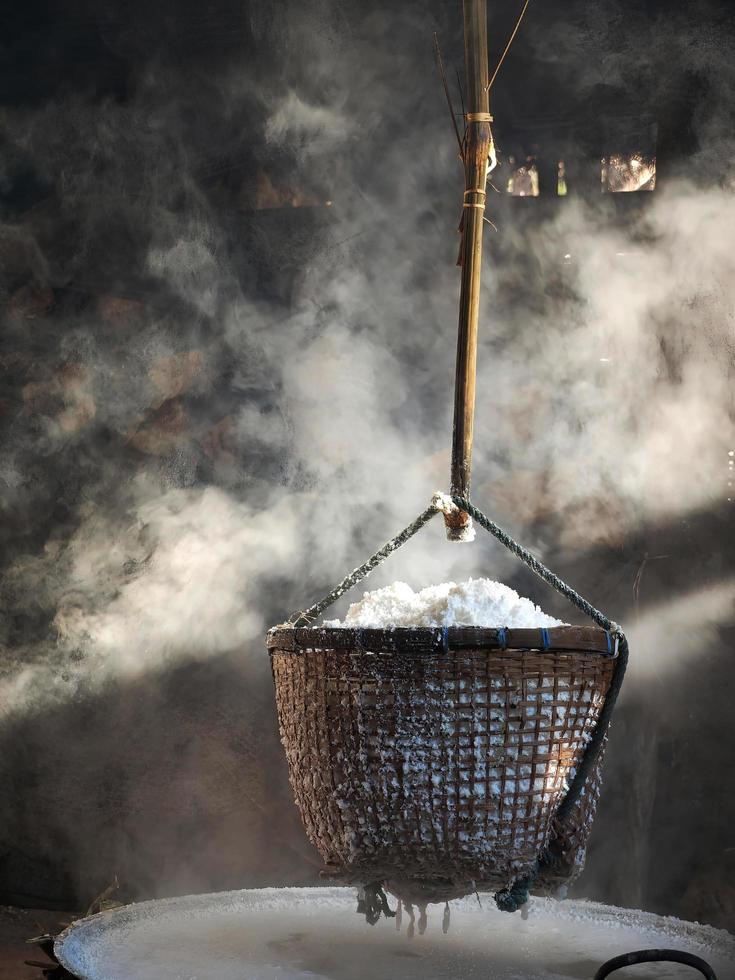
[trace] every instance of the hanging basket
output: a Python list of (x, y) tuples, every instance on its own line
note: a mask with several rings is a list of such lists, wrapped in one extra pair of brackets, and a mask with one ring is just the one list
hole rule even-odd
[[(535, 891), (547, 891), (579, 872), (597, 799), (601, 751), (563, 827), (555, 818), (595, 731), (614, 673), (618, 647), (616, 634), (596, 627), (503, 630), (471, 627), (367, 629), (293, 627), (271, 629), (267, 638), (275, 684), (279, 726), (295, 797), (308, 835), (331, 871), (348, 881), (381, 882), (406, 901), (440, 901), (481, 888), (503, 889), (527, 875)], [(538, 868), (538, 855), (553, 851), (556, 860)]]

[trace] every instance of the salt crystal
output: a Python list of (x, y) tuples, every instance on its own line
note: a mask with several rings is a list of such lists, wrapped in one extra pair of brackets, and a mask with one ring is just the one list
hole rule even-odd
[(545, 613), (529, 599), (520, 597), (516, 591), (499, 582), (485, 578), (471, 579), (458, 584), (451, 582), (430, 586), (416, 592), (405, 582), (396, 582), (389, 586), (364, 594), (363, 598), (350, 606), (344, 620), (325, 621), (323, 626), (376, 628), (421, 626), (436, 627), (459, 625), (504, 628), (546, 628), (565, 624)]

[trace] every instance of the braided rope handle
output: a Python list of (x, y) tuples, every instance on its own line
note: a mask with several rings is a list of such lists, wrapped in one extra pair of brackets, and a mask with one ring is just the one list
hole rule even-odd
[(359, 582), (365, 578), (379, 565), (404, 544), (438, 513), (439, 509), (432, 500), (431, 505), (403, 530), (363, 563), (351, 572), (327, 594), (307, 609), (293, 613), (282, 626), (288, 627), (297, 627), (310, 626), (319, 615)]

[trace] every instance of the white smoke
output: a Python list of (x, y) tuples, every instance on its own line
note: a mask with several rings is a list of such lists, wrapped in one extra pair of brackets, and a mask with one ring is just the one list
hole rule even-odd
[[(145, 535), (149, 552), (140, 567), (103, 607), (88, 612), (72, 603), (62, 603), (54, 623), (62, 639), (77, 646), (89, 644), (102, 663), (118, 673), (157, 667), (163, 659), (184, 655), (193, 649), (204, 655), (224, 652), (244, 644), (266, 627), (262, 609), (257, 606), (253, 580), (268, 576), (298, 555), (298, 503), (282, 499), (260, 512), (212, 487), (201, 491), (174, 490), (141, 506), (136, 513), (136, 538)], [(83, 594), (93, 594), (124, 562), (124, 553), (96, 550), (104, 543), (117, 544), (116, 538), (106, 539), (100, 535), (91, 550), (87, 541), (75, 539), (71, 544), (73, 556), (69, 585)]]
[(727, 244), (735, 210), (735, 196), (727, 189), (700, 190), (683, 181), (655, 194), (650, 209), (626, 232), (602, 227), (596, 212), (579, 206), (566, 209), (561, 217), (538, 228), (528, 242), (543, 277), (552, 278), (562, 250), (570, 262), (568, 275), (576, 296), (542, 315), (514, 337), (517, 320), (500, 327), (506, 345), (500, 366), (481, 360), (479, 417), (497, 419), (494, 444), (536, 478), (526, 493), (522, 478), (520, 499), (514, 501), (512, 477), (500, 477), (504, 504), (527, 519), (552, 508), (570, 517), (569, 541), (620, 540), (643, 520), (658, 520), (726, 501), (731, 434), (723, 423), (733, 412), (734, 292), (735, 258)]
[[(245, 398), (232, 419), (212, 419), (229, 434), (228, 452), (212, 453), (214, 474), (224, 487), (177, 489), (143, 477), (107, 512), (89, 507), (72, 539), (41, 559), (40, 587), (50, 598), (54, 636), (46, 651), (66, 664), (69, 691), (94, 664), (94, 677), (140, 671), (174, 657), (204, 656), (251, 642), (263, 631), (274, 607), (286, 614), (291, 597), (307, 603), (424, 508), (434, 489), (447, 489), (458, 276), (454, 263), (461, 178), (430, 58), (422, 68), (436, 88), (430, 107), (419, 90), (391, 99), (394, 64), (386, 52), (350, 35), (333, 51), (333, 34), (307, 33), (308, 57), (329, 56), (334, 79), (360, 79), (351, 89), (316, 75), (308, 93), (288, 83), (266, 93), (264, 139), (282, 152), (304, 144), (306, 172), (322, 165), (335, 201), (330, 229), (304, 266), (295, 300), (288, 311), (243, 289), (204, 195), (193, 193), (186, 154), (178, 148), (161, 166), (160, 143), (136, 144), (132, 132), (152, 112), (173, 147), (181, 125), (177, 102), (166, 89), (158, 106), (151, 77), (134, 109), (109, 107), (103, 128), (88, 105), (72, 104), (64, 127), (92, 135), (93, 156), (109, 162), (127, 200), (140, 160), (151, 187), (155, 224), (145, 270), (197, 315), (184, 324), (152, 322), (144, 342), (132, 341), (122, 365), (93, 342), (98, 322), (74, 325), (88, 352), (97, 415), (129, 439), (173, 357), (201, 372), (200, 386), (214, 405), (218, 394), (213, 364), (229, 360), (233, 388), (245, 394), (266, 388), (279, 410), (266, 412), (256, 398)], [(723, 422), (731, 416), (735, 259), (728, 243), (735, 213), (732, 191), (680, 183), (656, 191), (637, 223), (623, 231), (593, 207), (573, 202), (520, 237), (506, 215), (492, 248), (525, 257), (524, 268), (486, 258), (478, 379), (474, 500), (541, 553), (553, 544), (571, 547), (620, 542), (636, 528), (726, 501), (728, 434)], [(371, 580), (370, 587), (401, 577), (417, 586), (473, 574), (511, 574), (514, 567), (502, 551), (483, 542), (461, 550), (444, 542), (438, 520)], [(38, 150), (62, 155), (72, 193), (102, 200), (92, 174), (80, 170), (72, 138), (64, 144), (45, 113), (29, 137)], [(222, 86), (230, 115), (253, 94), (252, 79), (228, 69)], [(176, 217), (170, 205), (177, 166), (191, 202), (191, 214)], [(168, 465), (179, 480), (193, 482), (175, 429)], [(263, 605), (263, 582), (280, 572), (293, 583)], [(179, 408), (170, 423), (212, 440)], [(25, 479), (11, 453), (7, 481), (18, 489)], [(15, 665), (29, 688), (36, 668), (24, 661)], [(29, 561), (18, 559), (8, 574), (20, 584)], [(59, 444), (72, 437), (58, 424), (47, 437)], [(145, 202), (135, 202), (134, 221), (145, 222)], [(211, 318), (216, 331), (206, 334), (196, 317)], [(378, 136), (375, 150), (363, 137), (367, 129)], [(274, 457), (282, 464), (276, 480), (269, 469)], [(562, 531), (538, 528), (551, 519)]]
[(718, 641), (720, 627), (735, 623), (735, 581), (729, 579), (705, 588), (696, 589), (684, 596), (653, 605), (628, 627), (629, 644), (636, 654), (631, 661), (631, 676), (643, 680), (656, 675), (661, 676), (671, 672), (703, 669), (698, 662)]

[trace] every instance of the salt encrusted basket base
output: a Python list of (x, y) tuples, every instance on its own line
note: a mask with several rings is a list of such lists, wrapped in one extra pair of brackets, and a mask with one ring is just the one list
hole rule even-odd
[(599, 767), (562, 834), (553, 820), (593, 731), (613, 675), (616, 652), (608, 632), (592, 627), (499, 630), (475, 627), (367, 629), (278, 627), (267, 636), (275, 684), (279, 725), (294, 793), (308, 835), (326, 863), (327, 872), (350, 882), (380, 882), (405, 901), (444, 901), (476, 889), (500, 889), (532, 867), (540, 852), (551, 844), (556, 858), (553, 869), (540, 875), (534, 890), (547, 893), (579, 874), (599, 791)]

